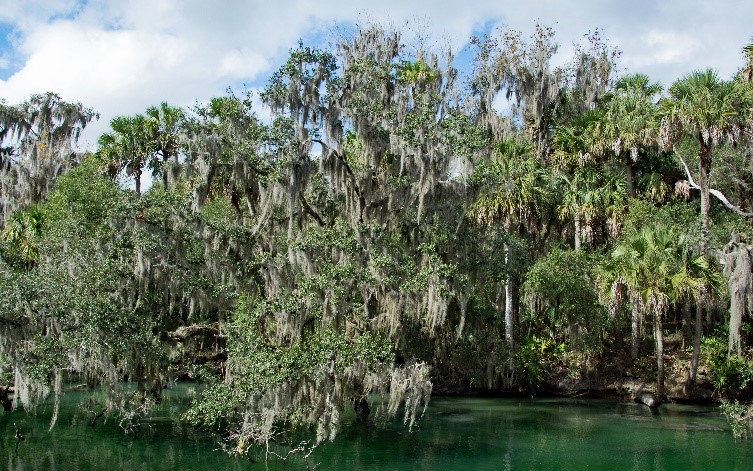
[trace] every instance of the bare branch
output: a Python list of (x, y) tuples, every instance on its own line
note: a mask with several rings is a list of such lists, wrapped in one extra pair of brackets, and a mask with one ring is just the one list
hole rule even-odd
[[(712, 188), (709, 188), (709, 193), (713, 195), (732, 211), (741, 216), (746, 217), (753, 218), (753, 212), (746, 212), (731, 203), (722, 192)], [(690, 185), (693, 188), (700, 190), (699, 185), (694, 181), (688, 166), (682, 157), (678, 155), (678, 157), (684, 168)]]

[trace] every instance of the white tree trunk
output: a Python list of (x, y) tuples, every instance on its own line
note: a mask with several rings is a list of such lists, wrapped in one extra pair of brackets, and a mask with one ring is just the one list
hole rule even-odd
[(661, 316), (661, 312), (654, 312), (654, 319), (655, 337), (656, 345), (657, 369), (657, 375), (656, 396), (658, 401), (663, 402), (664, 390), (664, 365), (663, 352), (664, 348), (663, 335), (663, 330)]
[(513, 299), (512, 278), (510, 274), (510, 248), (508, 244), (504, 244), (505, 258), (505, 263), (508, 269), (508, 273), (504, 288), (505, 298), (505, 310), (504, 314), (505, 324), (505, 336), (508, 348), (508, 352), (511, 359), (514, 349), (514, 318)]
[(640, 343), (640, 312), (638, 300), (634, 298), (631, 301), (631, 357), (634, 361), (638, 359)]

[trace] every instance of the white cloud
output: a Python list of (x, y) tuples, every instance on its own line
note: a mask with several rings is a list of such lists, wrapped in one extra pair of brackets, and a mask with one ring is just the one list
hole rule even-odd
[(0, 0), (0, 21), (8, 22), (16, 25), (21, 28), (27, 29), (41, 23), (45, 23), (52, 18), (77, 12), (81, 1), (74, 0)]
[(638, 39), (639, 48), (635, 51), (625, 55), (624, 61), (628, 69), (639, 69), (654, 65), (681, 64), (689, 62), (698, 55), (702, 48), (701, 42), (693, 36), (688, 34), (678, 34), (673, 32), (659, 31), (651, 31)]
[(453, 0), (385, 0), (363, 4), (353, 1), (323, 0), (265, 0), (209, 2), (205, 0), (23, 0), (0, 0), (0, 21), (12, 24), (15, 30), (11, 52), (3, 52), (0, 63), (20, 66), (6, 81), (0, 80), (0, 96), (17, 103), (33, 93), (55, 90), (68, 100), (80, 101), (102, 113), (102, 120), (89, 135), (104, 130), (112, 115), (136, 113), (163, 100), (184, 107), (223, 93), (228, 86), (262, 87), (264, 78), (280, 63), (299, 38), (328, 37), (337, 25), (375, 21), (400, 27), (457, 50), (463, 46), (471, 34), (489, 25), (504, 24), (530, 34), (536, 21), (554, 26), (561, 46), (560, 63), (567, 58), (572, 47), (587, 31), (600, 27), (605, 37), (624, 51), (622, 65), (635, 72), (643, 72), (666, 85), (689, 71), (710, 66), (718, 69), (724, 78), (732, 74), (741, 63), (739, 48), (750, 40), (749, 19), (753, 17), (753, 2), (742, 0), (709, 2), (701, 0), (637, 0), (629, 3), (615, 0), (544, 0), (524, 2), (505, 0), (479, 0), (466, 5)]

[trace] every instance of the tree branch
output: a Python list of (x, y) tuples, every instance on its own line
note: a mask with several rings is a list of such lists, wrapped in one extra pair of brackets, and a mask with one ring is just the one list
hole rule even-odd
[(343, 165), (344, 168), (348, 174), (351, 178), (352, 185), (355, 192), (358, 196), (361, 196), (361, 192), (359, 187), (356, 181), (356, 177), (348, 162), (343, 155), (342, 155), (337, 151), (329, 146), (321, 140), (312, 138), (311, 141), (318, 144), (322, 146), (323, 152), (329, 150), (336, 155)]
[[(722, 192), (712, 188), (709, 188), (709, 193), (713, 195), (732, 211), (741, 216), (746, 217), (753, 218), (753, 212), (746, 212), (731, 203)], [(678, 156), (678, 157), (684, 168), (690, 185), (693, 188), (700, 190), (699, 185), (694, 181), (688, 166), (682, 157)]]
[(362, 193), (357, 182), (357, 178), (344, 155), (331, 148), (321, 140), (312, 138), (311, 141), (320, 144), (322, 147), (322, 156), (327, 149), (328, 149), (340, 160), (344, 168), (350, 177), (350, 180), (354, 191), (359, 198), (359, 221), (364, 222), (364, 213), (366, 209), (366, 201), (365, 197)]
[(299, 192), (299, 200), (306, 213), (310, 215), (318, 222), (321, 227), (325, 227), (327, 225), (322, 218), (309, 204), (305, 198), (302, 192)]

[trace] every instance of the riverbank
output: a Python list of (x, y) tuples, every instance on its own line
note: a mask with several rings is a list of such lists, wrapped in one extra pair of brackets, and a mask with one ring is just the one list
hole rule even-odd
[[(656, 357), (649, 352), (642, 353), (638, 360), (633, 360), (627, 351), (607, 351), (600, 354), (593, 354), (585, 358), (574, 359), (566, 357), (539, 364), (541, 370), (535, 384), (514, 384), (505, 388), (474, 387), (468, 382), (449, 384), (437, 376), (434, 383), (434, 394), (439, 396), (520, 397), (571, 397), (601, 399), (617, 401), (634, 401), (644, 393), (655, 394), (657, 377), (656, 370)], [(709, 374), (709, 365), (700, 364), (695, 390), (691, 396), (687, 388), (690, 359), (690, 354), (677, 339), (670, 338), (664, 355), (665, 369), (665, 395), (660, 402), (687, 404), (715, 404), (720, 398)]]

